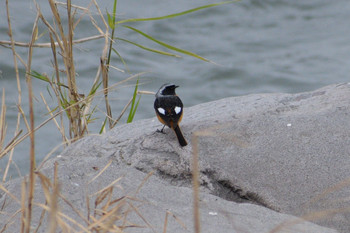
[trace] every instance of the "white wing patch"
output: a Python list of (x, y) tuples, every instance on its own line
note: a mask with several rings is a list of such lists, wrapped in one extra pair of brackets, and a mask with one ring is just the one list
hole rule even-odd
[(156, 110), (159, 110), (157, 111), (163, 115), (165, 115), (165, 110), (162, 108), (160, 107)]
[(176, 114), (179, 114), (181, 112), (182, 108), (177, 106), (174, 108)]

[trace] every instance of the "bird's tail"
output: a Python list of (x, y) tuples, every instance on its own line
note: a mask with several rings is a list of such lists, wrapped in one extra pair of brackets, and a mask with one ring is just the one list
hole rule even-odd
[(174, 130), (178, 139), (180, 145), (183, 147), (187, 145), (187, 142), (182, 133), (179, 126), (178, 124), (176, 128), (174, 128)]

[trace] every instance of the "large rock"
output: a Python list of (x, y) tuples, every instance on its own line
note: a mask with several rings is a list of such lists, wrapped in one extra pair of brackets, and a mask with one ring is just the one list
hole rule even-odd
[[(193, 232), (193, 223), (192, 192), (190, 188), (170, 185), (154, 176), (147, 179), (146, 174), (134, 168), (126, 166), (120, 166), (113, 162), (103, 173), (94, 180), (93, 179), (109, 162), (107, 157), (98, 158), (87, 154), (82, 158), (65, 156), (54, 160), (59, 163), (58, 171), (62, 194), (69, 200), (70, 205), (61, 200), (59, 205), (61, 212), (83, 225), (88, 212), (98, 219), (103, 219), (99, 215), (103, 210), (106, 212), (117, 207), (116, 215), (122, 217), (117, 223), (118, 227), (127, 226), (124, 232), (163, 232), (165, 222), (167, 232)], [(216, 232), (224, 233), (229, 232), (236, 233), (247, 232), (251, 233), (271, 231), (301, 233), (307, 232), (322, 233), (334, 233), (338, 231), (322, 227), (286, 214), (278, 213), (267, 208), (251, 204), (240, 204), (222, 199), (210, 194), (201, 193), (201, 232), (209, 233)], [(119, 198), (126, 198), (116, 202), (105, 209), (104, 206), (108, 197), (95, 207), (102, 199), (103, 193), (97, 193), (110, 185), (114, 183), (113, 196), (112, 201)], [(21, 205), (13, 202), (5, 207), (4, 211), (8, 215), (0, 215), (0, 227), (4, 226), (13, 213), (19, 210)], [(11, 221), (13, 225), (9, 225), (6, 232), (20, 232), (19, 215)], [(17, 180), (7, 187), (15, 196), (19, 197), (21, 181)], [(35, 202), (44, 204), (45, 200), (43, 196), (41, 185), (37, 184), (36, 189)], [(35, 205), (33, 216), (33, 227), (37, 226), (40, 221), (41, 209)], [(52, 160), (46, 166), (45, 173), (52, 179), (53, 167)], [(47, 214), (38, 232), (47, 232)], [(62, 217), (75, 231), (81, 231), (81, 228)], [(80, 211), (81, 216), (74, 211), (71, 206)], [(89, 209), (86, 203), (86, 197), (89, 197)]]
[[(52, 164), (56, 159), (59, 163), (59, 178), (63, 194), (87, 216), (85, 193), (93, 193), (109, 184), (123, 174), (125, 175), (120, 184), (124, 191), (116, 195), (131, 195), (141, 201), (140, 212), (142, 216), (146, 216), (147, 224), (135, 213), (130, 215), (130, 221), (145, 226), (152, 225), (157, 231), (162, 231), (166, 211), (173, 213), (180, 221), (168, 218), (168, 232), (179, 232), (186, 231), (181, 225), (192, 231), (191, 179), (192, 143), (198, 142), (201, 188), (202, 192), (201, 201), (202, 232), (266, 232), (281, 224), (283, 231), (292, 226), (291, 232), (335, 232), (306, 222), (286, 214), (296, 215), (324, 226), (336, 229), (342, 232), (350, 232), (350, 206), (349, 202), (350, 184), (350, 84), (329, 86), (313, 92), (298, 94), (262, 94), (224, 99), (187, 108), (181, 125), (184, 135), (191, 143), (186, 147), (180, 148), (173, 132), (168, 129), (166, 135), (155, 132), (160, 125), (156, 118), (136, 122), (120, 126), (101, 136), (89, 136), (69, 147), (60, 157), (48, 162), (45, 167), (46, 174), (52, 171)], [(146, 174), (153, 171), (155, 173), (135, 195), (128, 194), (137, 188)], [(8, 184), (8, 189), (19, 197), (19, 181), (13, 181)], [(111, 159), (112, 165), (93, 182), (87, 184), (105, 165)], [(4, 208), (9, 212), (17, 210), (13, 202)], [(134, 227), (126, 230), (132, 232), (146, 232), (143, 228)], [(70, 208), (61, 207), (70, 216), (75, 214)], [(42, 200), (39, 189), (37, 197)], [(0, 214), (0, 225), (4, 221)], [(239, 205), (233, 202), (247, 202)], [(88, 187), (86, 191), (81, 187)]]

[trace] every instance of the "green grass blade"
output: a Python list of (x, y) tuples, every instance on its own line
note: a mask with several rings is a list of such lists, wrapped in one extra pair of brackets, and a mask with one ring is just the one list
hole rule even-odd
[(130, 71), (124, 59), (123, 58), (116, 49), (112, 48), (112, 50), (119, 58), (122, 62), (128, 72), (129, 74), (130, 72)]
[(45, 76), (36, 71), (33, 70), (30, 74), (30, 76), (31, 76), (40, 80), (50, 83), (49, 77), (48, 79), (46, 76)]
[(102, 134), (104, 132), (105, 126), (107, 122), (107, 117), (106, 117), (101, 128), (99, 132), (99, 134)]
[(156, 53), (163, 55), (177, 57), (179, 58), (182, 57), (176, 54), (170, 53), (163, 51), (158, 50), (150, 48), (144, 46), (128, 40), (121, 38), (115, 38), (115, 39), (123, 41), (129, 43), (138, 47), (145, 50)]
[(88, 95), (89, 96), (90, 96), (96, 93), (97, 89), (99, 88), (102, 83), (102, 80), (101, 82), (94, 84), (91, 89)]
[(172, 18), (187, 14), (204, 9), (221, 5), (226, 4), (232, 3), (240, 1), (241, 0), (235, 0), (231, 1), (227, 1), (211, 4), (206, 5), (188, 10), (181, 12), (164, 16), (159, 17), (143, 18), (136, 18), (121, 20), (116, 22), (116, 24), (121, 24), (129, 22), (145, 21), (149, 21), (167, 19)]
[(194, 53), (186, 50), (175, 47), (158, 40), (143, 32), (135, 28), (129, 26), (125, 26), (125, 24), (123, 27), (127, 28), (134, 31), (151, 40), (163, 46), (164, 47), (168, 48), (168, 49), (176, 51), (180, 53), (186, 54), (186, 55), (194, 57), (204, 61), (214, 63), (209, 60), (200, 56), (200, 55)]
[(139, 77), (136, 82), (135, 88), (134, 91), (131, 105), (130, 110), (127, 121), (127, 123), (131, 123), (133, 119), (133, 117), (135, 114), (137, 107), (134, 109), (136, 99), (137, 95), (138, 84), (139, 82)]
[(140, 95), (136, 104), (134, 110), (132, 114), (132, 118), (131, 121), (132, 121), (134, 117), (139, 104), (141, 97), (141, 95)]

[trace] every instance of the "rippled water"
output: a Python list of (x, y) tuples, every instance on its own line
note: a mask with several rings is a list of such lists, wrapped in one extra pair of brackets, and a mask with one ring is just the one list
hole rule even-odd
[[(347, 82), (350, 69), (350, 32), (349, 28), (350, 10), (350, 1), (346, 0), (331, 1), (325, 0), (250, 0), (208, 9), (178, 18), (129, 24), (162, 41), (194, 52), (218, 64), (216, 65), (185, 56), (180, 59), (165, 57), (148, 52), (123, 42), (117, 42), (116, 48), (126, 61), (132, 74), (144, 71), (152, 72), (141, 77), (141, 90), (156, 91), (160, 85), (166, 82), (173, 82), (179, 85), (178, 93), (183, 100), (185, 107), (226, 97), (266, 92), (298, 92), (312, 90), (331, 83)], [(214, 1), (197, 1), (119, 0), (118, 13), (119, 19), (160, 16), (178, 12), (209, 3)], [(96, 73), (103, 44), (102, 39), (78, 45), (74, 51), (76, 68), (80, 91), (86, 93), (91, 84)], [(0, 88), (5, 87), (6, 94), (8, 134), (7, 143), (14, 131), (17, 109), (17, 93), (12, 54), (9, 49), (0, 46)], [(16, 40), (25, 42), (29, 41), (35, 14), (35, 7), (31, 0), (11, 0), (10, 5), (13, 32)], [(36, 152), (39, 160), (62, 141), (52, 122), (36, 133)], [(134, 81), (111, 92), (111, 103), (114, 116), (117, 116), (132, 94)], [(34, 49), (33, 70), (51, 75), (51, 49)], [(35, 103), (36, 125), (47, 118), (39, 93), (42, 92), (50, 100), (45, 84), (34, 79), (35, 92), (37, 99)], [(153, 103), (154, 96), (143, 96), (135, 119), (154, 117)], [(158, 45), (124, 28), (118, 28), (116, 35), (153, 48), (162, 49)], [(24, 141), (16, 150), (14, 160), (24, 174), (28, 166), (28, 141)], [(79, 38), (99, 34), (87, 18), (83, 18), (74, 37)], [(0, 40), (8, 40), (6, 12), (4, 7), (0, 7)], [(27, 94), (22, 65), (21, 72), (23, 95), (22, 104), (27, 113)], [(111, 84), (129, 76), (129, 74), (111, 71)], [(112, 9), (113, 1), (99, 1), (103, 13), (107, 9)], [(39, 1), (45, 16), (49, 17), (50, 13), (46, 1)], [(113, 66), (126, 69), (116, 56), (112, 60)], [(17, 48), (17, 52), (24, 58), (28, 57), (26, 48)], [(104, 112), (104, 103), (102, 99), (98, 99), (99, 108)], [(100, 125), (94, 124), (90, 130), (95, 133)], [(87, 1), (72, 1), (76, 4), (85, 5)], [(3, 168), (6, 161), (1, 160), (0, 168)], [(93, 9), (94, 17), (98, 20), (97, 12)], [(40, 24), (40, 33), (46, 29)], [(45, 42), (45, 36), (38, 41)]]

